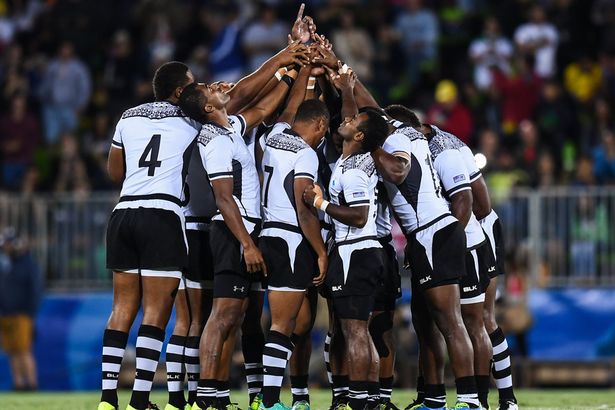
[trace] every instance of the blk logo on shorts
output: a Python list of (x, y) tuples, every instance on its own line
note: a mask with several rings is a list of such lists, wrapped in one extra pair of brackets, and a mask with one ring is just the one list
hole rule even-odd
[(432, 280), (431, 276), (429, 275), (424, 278), (421, 278), (419, 281), (419, 282), (421, 285), (426, 283), (431, 280)]
[(331, 292), (341, 291), (342, 289), (342, 285), (337, 285), (339, 286), (332, 286), (331, 290), (333, 291)]
[(470, 287), (464, 287), (463, 290), (465, 292), (469, 292), (477, 290), (477, 285), (474, 285)]
[(494, 266), (492, 266), (488, 268), (488, 272), (490, 273), (495, 271), (496, 269), (496, 267)]
[(242, 287), (234, 286), (233, 291), (236, 292), (241, 291), (239, 292), (244, 292), (245, 287), (243, 285)]

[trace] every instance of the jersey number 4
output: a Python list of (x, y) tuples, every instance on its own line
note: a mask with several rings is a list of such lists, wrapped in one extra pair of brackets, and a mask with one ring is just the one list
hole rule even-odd
[(148, 176), (154, 176), (156, 168), (161, 166), (161, 161), (158, 160), (160, 146), (161, 134), (154, 134), (151, 138), (149, 143), (145, 148), (143, 153), (140, 158), (138, 164), (140, 168), (148, 167)]

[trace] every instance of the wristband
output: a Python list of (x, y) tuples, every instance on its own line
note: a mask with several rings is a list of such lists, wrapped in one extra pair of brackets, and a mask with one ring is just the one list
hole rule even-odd
[(281, 81), (283, 81), (287, 84), (289, 88), (291, 88), (295, 80), (290, 76), (286, 74), (282, 76)]
[(310, 76), (308, 80), (307, 86), (307, 90), (313, 90), (315, 87), (316, 82), (316, 78), (312, 76)]
[(275, 74), (276, 79), (279, 81), (283, 78), (282, 77), (287, 71), (286, 67), (281, 67), (283, 68), (278, 69)]
[(325, 200), (323, 200), (318, 208), (322, 211), (326, 213), (326, 210), (329, 204), (329, 201)]

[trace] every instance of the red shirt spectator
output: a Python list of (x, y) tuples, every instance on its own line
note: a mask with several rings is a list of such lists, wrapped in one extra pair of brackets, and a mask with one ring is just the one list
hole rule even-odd
[(472, 115), (469, 109), (464, 106), (457, 98), (457, 87), (451, 80), (442, 80), (437, 84), (435, 98), (437, 103), (428, 110), (427, 117), (427, 123), (433, 124), (444, 130), (453, 134), (467, 144), (469, 143), (473, 125)]

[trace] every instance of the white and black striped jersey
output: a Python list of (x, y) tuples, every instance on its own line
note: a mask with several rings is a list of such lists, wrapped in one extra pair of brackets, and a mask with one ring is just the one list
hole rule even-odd
[[(431, 126), (434, 135), (430, 138), (429, 143), (433, 163), (444, 189), (444, 196), (448, 201), (455, 194), (465, 190), (471, 190), (470, 181), (470, 173), (476, 174), (477, 167), (470, 149), (460, 140), (452, 134), (443, 131), (434, 126)], [(472, 213), (465, 230), (468, 248), (472, 249), (483, 243), (486, 237), (479, 223), (473, 213)], [(468, 157), (474, 165), (472, 169), (468, 169), (467, 162)], [(463, 152), (461, 148), (467, 149)], [(480, 170), (477, 175), (480, 176)]]
[(264, 229), (270, 226), (278, 226), (285, 225), (299, 229), (294, 192), (294, 180), (298, 178), (306, 178), (313, 182), (317, 180), (318, 168), (318, 158), (316, 153), (305, 141), (301, 136), (291, 129), (290, 125), (286, 123), (277, 123), (265, 139), (262, 163), (263, 179), (262, 201)]
[[(328, 201), (330, 198), (328, 188), (330, 183), (331, 177), (340, 155), (335, 146), (330, 135), (321, 141), (316, 150), (319, 162), (318, 169), (318, 176), (317, 181), (321, 188), (324, 196)], [(330, 216), (321, 210), (318, 210), (319, 218), (321, 222), (321, 232), (323, 240), (327, 241), (329, 235), (332, 231), (333, 227), (332, 221)]]
[[(228, 116), (231, 127), (227, 128), (212, 122), (204, 123), (197, 139), (203, 165), (210, 182), (218, 179), (233, 178), (233, 197), (250, 232), (261, 216), (260, 211), (260, 189), (259, 180), (254, 162), (253, 156), (249, 151), (244, 140), (246, 125), (243, 116)], [(211, 220), (224, 220), (219, 210)]]
[(329, 186), (330, 202), (336, 205), (352, 207), (363, 206), (369, 206), (368, 219), (363, 228), (351, 227), (333, 219), (336, 244), (341, 245), (367, 240), (375, 240), (377, 236), (375, 220), (377, 211), (377, 189), (378, 177), (372, 157), (369, 153), (356, 153), (339, 159), (333, 172)]
[(379, 239), (384, 238), (391, 235), (392, 226), (391, 221), (391, 217), (389, 205), (389, 200), (386, 187), (382, 178), (380, 176), (377, 188), (377, 213), (376, 218), (377, 236)]
[(405, 180), (397, 186), (389, 182), (384, 182), (392, 208), (404, 233), (408, 234), (431, 224), (450, 215), (448, 203), (442, 196), (440, 182), (432, 163), (428, 142), (424, 135), (412, 127), (397, 123), (398, 129), (386, 139), (383, 148), (388, 153), (405, 158), (410, 162), (410, 170)]
[(192, 156), (188, 170), (188, 174), (186, 180), (186, 190), (187, 204), (184, 209), (186, 224), (186, 229), (193, 230), (207, 230), (207, 225), (211, 219), (217, 212), (217, 207), (214, 195), (205, 170), (199, 149), (192, 150)]
[(189, 163), (195, 140), (201, 125), (188, 118), (179, 107), (168, 102), (153, 102), (140, 105), (126, 110), (117, 124), (112, 142), (113, 146), (123, 150), (125, 159), (125, 178), (122, 185), (120, 201), (115, 209), (134, 208), (157, 208), (171, 210), (182, 216), (181, 206), (185, 205), (184, 185)]

